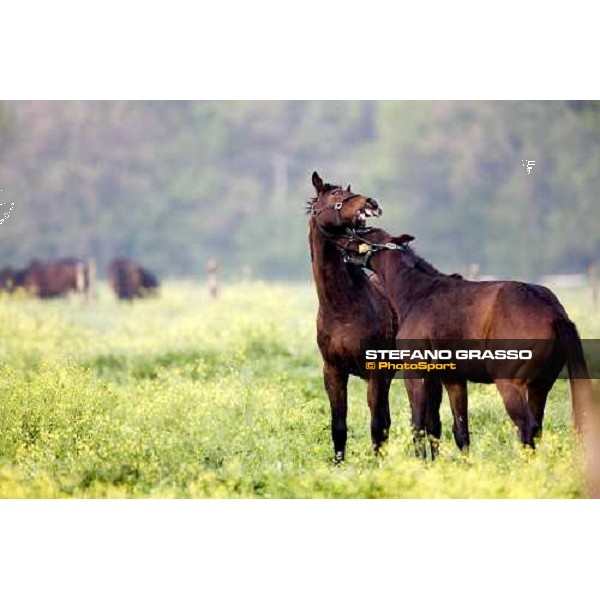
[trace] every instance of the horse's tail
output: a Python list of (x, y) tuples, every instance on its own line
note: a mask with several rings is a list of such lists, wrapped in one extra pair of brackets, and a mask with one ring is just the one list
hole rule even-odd
[(592, 405), (592, 389), (582, 344), (575, 325), (568, 319), (562, 318), (555, 321), (554, 327), (559, 343), (565, 354), (569, 376), (572, 400), (572, 407), (575, 427), (578, 432), (582, 432), (586, 419)]

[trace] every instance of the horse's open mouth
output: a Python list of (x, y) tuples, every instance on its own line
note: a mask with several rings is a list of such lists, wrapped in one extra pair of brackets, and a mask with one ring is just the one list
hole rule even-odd
[(358, 224), (362, 225), (366, 224), (368, 218), (374, 217), (378, 217), (382, 214), (382, 210), (377, 206), (371, 206), (365, 205), (365, 207), (358, 211), (356, 216), (356, 220)]

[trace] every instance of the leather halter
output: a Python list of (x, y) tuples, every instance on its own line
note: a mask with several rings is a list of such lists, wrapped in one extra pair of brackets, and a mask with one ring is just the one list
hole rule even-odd
[(336, 216), (337, 224), (339, 227), (342, 223), (341, 210), (347, 201), (356, 197), (360, 196), (360, 194), (350, 194), (341, 200), (336, 202), (335, 204), (329, 204), (317, 210), (313, 208), (310, 215), (315, 219), (315, 223), (320, 232), (327, 238), (331, 239), (337, 237), (323, 229), (317, 220), (317, 217), (327, 210), (336, 210)]
[[(342, 225), (341, 210), (347, 201), (361, 195), (359, 194), (351, 194), (334, 204), (329, 204), (317, 210), (313, 208), (311, 214), (319, 231), (326, 239), (333, 240), (336, 246), (342, 255), (344, 262), (368, 269), (370, 260), (375, 253), (384, 250), (406, 251), (408, 245), (400, 245), (393, 243), (380, 244), (368, 241), (360, 235), (368, 232), (373, 228), (369, 227), (363, 227), (358, 230), (350, 227), (346, 228), (345, 235), (335, 235), (325, 230), (318, 222), (317, 217), (327, 210), (335, 210), (337, 223), (338, 226)], [(351, 242), (360, 242), (357, 251), (350, 251), (348, 247)], [(337, 243), (343, 240), (347, 241), (346, 244)]]
[[(352, 264), (364, 268), (370, 269), (369, 263), (373, 255), (382, 250), (391, 250), (403, 252), (407, 250), (407, 244), (397, 244), (390, 242), (383, 244), (372, 242), (364, 238), (354, 229), (348, 228), (344, 237), (337, 239), (343, 239), (347, 240), (346, 244), (341, 246), (336, 244), (341, 253), (345, 263)], [(348, 245), (352, 242), (360, 242), (357, 251), (349, 251)], [(364, 228), (359, 233), (366, 233), (373, 228)]]

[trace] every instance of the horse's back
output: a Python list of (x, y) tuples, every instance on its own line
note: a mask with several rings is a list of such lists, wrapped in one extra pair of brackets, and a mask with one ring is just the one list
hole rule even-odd
[(490, 332), (491, 337), (508, 339), (512, 338), (521, 339), (550, 339), (555, 337), (554, 323), (559, 320), (569, 319), (566, 311), (554, 293), (544, 286), (515, 281), (506, 282), (500, 293), (495, 307), (493, 327)]
[(418, 302), (410, 306), (408, 312), (400, 317), (399, 336), (405, 339), (434, 339), (438, 338), (473, 339), (484, 337), (498, 297), (504, 282), (474, 282), (448, 276), (440, 280), (435, 289)]
[(546, 339), (554, 337), (554, 322), (558, 319), (568, 319), (565, 309), (552, 291), (543, 286), (515, 281), (474, 282), (466, 280), (443, 280), (436, 290), (414, 306), (402, 321), (399, 330), (399, 336), (407, 339), (438, 338), (475, 339)]

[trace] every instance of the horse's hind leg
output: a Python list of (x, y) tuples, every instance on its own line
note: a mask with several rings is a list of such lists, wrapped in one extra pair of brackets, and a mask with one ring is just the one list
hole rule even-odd
[(509, 380), (503, 379), (495, 382), (503, 398), (506, 410), (513, 422), (518, 427), (519, 435), (522, 444), (535, 448), (535, 438), (539, 429), (539, 426), (527, 401), (525, 383), (518, 383), (513, 380)]
[(457, 447), (464, 453), (468, 453), (470, 444), (470, 440), (468, 416), (468, 394), (466, 381), (445, 381), (444, 384), (449, 397), (449, 401), (453, 417), (453, 434)]
[(371, 437), (373, 450), (377, 453), (382, 444), (387, 440), (391, 423), (389, 407), (389, 391), (391, 383), (391, 379), (383, 378), (373, 378), (368, 381), (367, 398), (371, 414)]
[(439, 447), (442, 429), (442, 425), (440, 415), (440, 408), (442, 400), (442, 384), (440, 380), (436, 379), (426, 379), (424, 383), (427, 400), (426, 421), (426, 429), (429, 440), (432, 460), (436, 458), (439, 453)]
[(393, 378), (385, 380), (387, 381), (387, 386), (385, 394), (385, 399), (384, 403), (385, 409), (385, 424), (386, 422), (385, 428), (387, 433), (386, 440), (390, 430), (392, 421), (389, 403), (389, 393)]
[(323, 369), (324, 384), (330, 401), (331, 411), (331, 430), (336, 462), (343, 462), (345, 455), (345, 450), (347, 438), (347, 393), (348, 373), (343, 371), (335, 366), (325, 363)]
[(405, 384), (407, 391), (410, 405), (414, 447), (416, 457), (426, 460), (427, 456), (426, 447), (426, 428), (427, 406), (427, 399), (424, 380), (412, 378), (405, 378)]
[(527, 398), (530, 409), (537, 423), (538, 427), (536, 436), (539, 440), (542, 435), (542, 431), (545, 408), (548, 394), (553, 385), (555, 380), (536, 380), (527, 385)]

